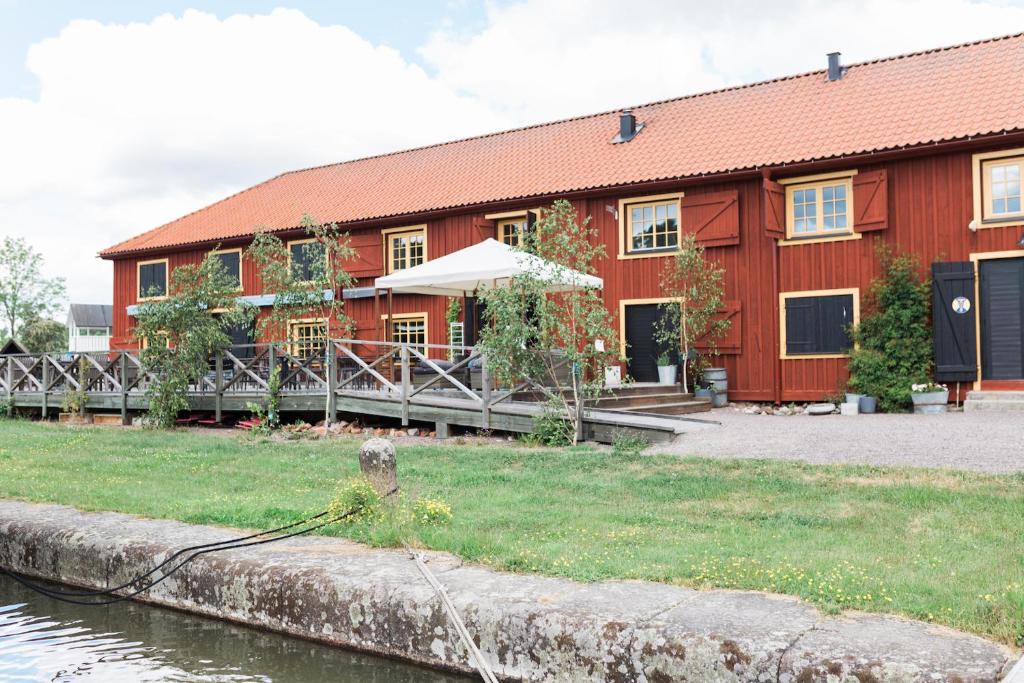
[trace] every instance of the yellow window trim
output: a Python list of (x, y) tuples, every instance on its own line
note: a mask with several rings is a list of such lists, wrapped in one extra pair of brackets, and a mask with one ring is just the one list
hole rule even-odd
[(629, 299), (620, 300), (619, 305), (619, 337), (620, 359), (624, 362), (628, 361), (626, 342), (626, 308), (633, 305), (656, 304), (668, 303), (675, 300), (670, 297), (662, 297), (658, 298), (651, 298)]
[[(169, 266), (169, 258), (163, 258), (136, 262), (136, 301), (140, 302), (157, 301), (167, 299), (169, 292), (169, 281), (170, 277)], [(140, 290), (141, 284), (141, 266), (161, 263), (165, 264), (165, 270), (164, 295), (155, 297), (143, 297)]]
[[(243, 291), (242, 278), (242, 271), (243, 249), (239, 247), (238, 248), (218, 249), (211, 250), (209, 254), (214, 255), (230, 253), (239, 253), (239, 286), (233, 291)], [(289, 252), (289, 260), (290, 258), (290, 250)]]
[(859, 173), (857, 169), (847, 170), (786, 178), (776, 180), (777, 183), (784, 186), (788, 185), (814, 183), (815, 182), (845, 178), (851, 178)]
[(657, 203), (666, 203), (674, 199), (677, 204), (677, 246), (682, 240), (682, 221), (681, 200), (685, 193), (681, 192), (663, 194), (632, 197), (618, 200), (618, 260), (625, 260), (645, 258), (655, 258), (671, 256), (677, 253), (678, 249), (669, 249), (650, 252), (637, 251), (633, 252), (627, 250), (626, 233), (629, 227), (627, 208), (636, 205), (641, 205)]
[[(854, 230), (853, 176), (854, 172), (837, 174), (819, 174), (830, 176), (824, 179), (814, 175), (815, 180), (809, 181), (810, 176), (800, 179), (791, 179), (792, 183), (786, 185), (785, 190), (786, 220), (786, 243), (804, 242), (813, 239), (820, 241), (839, 238), (858, 239), (853, 235), (859, 235)], [(846, 209), (847, 228), (829, 231), (824, 227), (823, 212), (824, 199), (820, 189), (837, 185), (844, 184), (846, 188)], [(813, 232), (795, 233), (794, 228), (795, 220), (793, 199), (794, 191), (816, 189), (816, 223), (819, 227)]]
[[(422, 319), (424, 324), (424, 342), (425, 348), (429, 343), (429, 314), (426, 312), (415, 312), (413, 313), (397, 313), (391, 315), (391, 322)], [(385, 328), (389, 316), (386, 314), (381, 314), (381, 320), (385, 322)], [(385, 330), (389, 340), (393, 338), (393, 330)]]
[(1005, 150), (972, 154), (972, 174), (973, 218), (970, 227), (974, 229), (982, 229), (1004, 227), (1012, 227), (1024, 225), (1024, 205), (1022, 205), (1022, 212), (1017, 214), (1009, 214), (1004, 218), (985, 218), (984, 196), (990, 188), (990, 180), (982, 175), (983, 168), (986, 163), (998, 160), (1007, 160), (1020, 159), (1023, 172), (1024, 170), (1024, 148), (1014, 148)]
[(784, 292), (779, 294), (779, 309), (780, 359), (786, 360), (795, 359), (811, 360), (816, 359), (828, 359), (849, 358), (851, 354), (787, 354), (786, 349), (786, 301), (791, 298), (799, 298), (821, 296), (853, 295), (853, 325), (858, 325), (860, 321), (860, 289), (856, 287), (822, 290), (811, 290)]
[(298, 326), (303, 325), (319, 325), (324, 326), (325, 339), (330, 336), (326, 327), (326, 319), (317, 317), (306, 317), (308, 318), (289, 319), (287, 323), (289, 341), (293, 343), (289, 345), (289, 354), (293, 356), (298, 356), (299, 354), (297, 331)]
[[(166, 333), (162, 333), (158, 332), (157, 335), (163, 338), (164, 342), (164, 347), (170, 349), (170, 340)], [(149, 348), (148, 338), (144, 337), (140, 339), (140, 348), (144, 350)]]
[(1006, 251), (969, 253), (969, 259), (974, 265), (974, 278), (975, 284), (973, 313), (975, 317), (976, 351), (976, 379), (973, 384), (973, 390), (977, 391), (981, 390), (982, 345), (981, 341), (980, 306), (980, 283), (979, 262), (985, 260), (1011, 258), (1024, 258), (1024, 250), (1010, 250)]
[(854, 232), (853, 234), (842, 233), (832, 236), (785, 239), (780, 239), (776, 240), (778, 246), (784, 247), (830, 242), (837, 242), (863, 239), (863, 233)]
[(539, 207), (535, 208), (523, 209), (496, 213), (484, 214), (484, 220), (497, 220), (506, 219), (525, 216), (529, 212), (538, 213), (538, 218), (542, 209)]
[(428, 224), (417, 225), (401, 227), (382, 230), (384, 254), (385, 258), (386, 274), (396, 272), (393, 268), (393, 257), (392, 240), (397, 237), (411, 236), (421, 234), (423, 238), (423, 263), (429, 261), (428, 242)]

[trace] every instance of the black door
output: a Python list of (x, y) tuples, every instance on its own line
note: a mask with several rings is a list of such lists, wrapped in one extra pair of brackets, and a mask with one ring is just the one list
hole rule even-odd
[(1024, 379), (1024, 258), (986, 260), (981, 262), (979, 270), (980, 278), (982, 357), (982, 378), (990, 380), (1015, 380)]
[[(654, 327), (661, 314), (659, 304), (626, 305), (625, 322), (626, 352), (628, 360), (628, 374), (637, 382), (658, 382), (657, 361), (660, 350), (654, 338)], [(678, 351), (674, 350), (670, 355), (672, 362), (678, 362)]]

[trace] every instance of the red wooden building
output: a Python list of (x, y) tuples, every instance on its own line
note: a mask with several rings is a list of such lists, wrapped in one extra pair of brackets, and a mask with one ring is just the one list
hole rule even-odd
[[(719, 347), (730, 376), (730, 398), (741, 400), (812, 400), (837, 390), (846, 377), (845, 325), (858, 319), (861, 300), (878, 269), (874, 240), (917, 255), (925, 266), (936, 263), (936, 352), (940, 377), (984, 385), (1024, 380), (1024, 222), (1020, 178), (1024, 168), (1024, 90), (1016, 86), (1024, 69), (1024, 34), (846, 66), (834, 54), (825, 70), (573, 119), (284, 174), (101, 252), (114, 266), (114, 347), (133, 347), (131, 308), (150, 287), (165, 287), (170, 270), (219, 248), (240, 274), (242, 294), (266, 302), (258, 271), (240, 255), (258, 225), (279, 232), (283, 240), (302, 239), (297, 225), (303, 214), (344, 225), (360, 257), (348, 267), (366, 288), (379, 275), (457, 250), (488, 237), (513, 241), (530, 211), (565, 197), (596, 224), (609, 257), (598, 266), (608, 307), (617, 317), (629, 372), (643, 380), (653, 371), (649, 324), (659, 298), (659, 272), (685, 232), (693, 232), (725, 270), (731, 332)], [(445, 299), (410, 295), (395, 298), (395, 334), (404, 339), (446, 343)], [(346, 309), (358, 322), (358, 336), (374, 335), (373, 300), (354, 290)], [(313, 322), (296, 320), (292, 334), (301, 337)]]

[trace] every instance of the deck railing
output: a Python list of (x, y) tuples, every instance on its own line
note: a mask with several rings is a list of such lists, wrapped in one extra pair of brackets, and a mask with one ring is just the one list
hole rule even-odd
[[(210, 371), (189, 386), (189, 396), (213, 397), (216, 422), (221, 422), (224, 398), (251, 398), (255, 402), (269, 395), (272, 371), (277, 367), (281, 396), (323, 396), (326, 415), (335, 416), (339, 397), (363, 395), (400, 402), (402, 423), (408, 425), (410, 404), (435, 402), (440, 398), (460, 401), (481, 412), (484, 429), (489, 427), (491, 409), (525, 389), (551, 394), (543, 384), (526, 378), (513, 387), (496, 387), (484, 355), (472, 347), (346, 339), (335, 339), (313, 343), (306, 341), (235, 345), (209, 358)], [(0, 355), (0, 394), (17, 405), (19, 397), (33, 397), (44, 413), (59, 406), (67, 392), (84, 390), (85, 404), (90, 396), (120, 397), (121, 416), (126, 419), (130, 399), (141, 397), (158, 378), (146, 370), (138, 351), (117, 350), (95, 352)], [(437, 356), (456, 359), (451, 367), (445, 367)]]

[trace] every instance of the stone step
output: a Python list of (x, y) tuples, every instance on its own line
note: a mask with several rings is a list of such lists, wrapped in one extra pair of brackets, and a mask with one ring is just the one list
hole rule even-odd
[(656, 403), (658, 404), (616, 409), (626, 412), (646, 413), (668, 415), (681, 415), (709, 411), (712, 406), (711, 399), (701, 398), (685, 401)]
[(991, 412), (1013, 412), (1024, 411), (1024, 400), (980, 400), (969, 398), (963, 404), (964, 412), (971, 412), (982, 411)]
[(981, 391), (970, 391), (967, 395), (966, 400), (971, 401), (1020, 401), (1024, 400), (1024, 391), (999, 391), (983, 390)]

